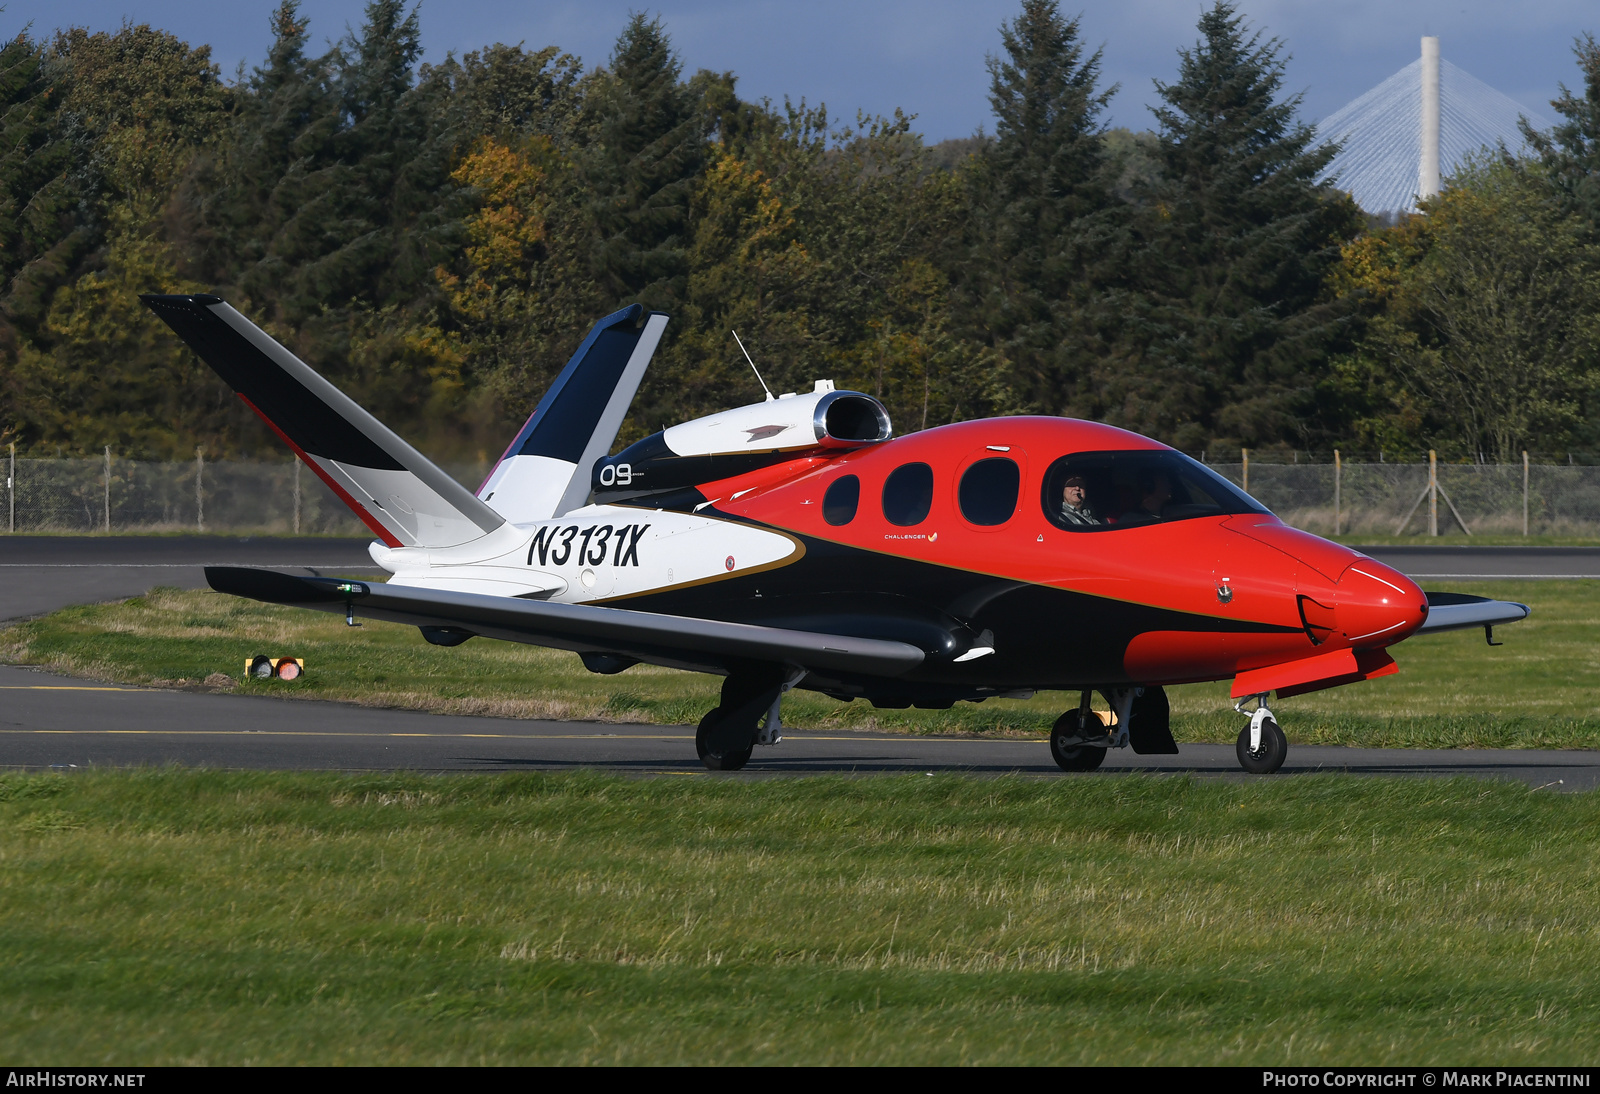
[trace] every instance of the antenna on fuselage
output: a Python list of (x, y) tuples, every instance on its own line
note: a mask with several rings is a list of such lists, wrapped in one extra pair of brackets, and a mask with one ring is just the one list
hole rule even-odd
[(774, 401), (774, 397), (770, 390), (766, 385), (749, 354), (738, 335), (736, 330), (731, 331), (747, 361), (750, 365), (765, 393), (766, 401)]

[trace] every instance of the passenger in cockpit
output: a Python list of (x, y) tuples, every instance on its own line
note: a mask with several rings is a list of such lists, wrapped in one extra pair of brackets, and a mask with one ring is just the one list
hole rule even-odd
[(1143, 496), (1140, 505), (1140, 511), (1151, 519), (1158, 520), (1162, 518), (1164, 509), (1173, 496), (1170, 479), (1164, 471), (1147, 471), (1140, 476), (1140, 485)]

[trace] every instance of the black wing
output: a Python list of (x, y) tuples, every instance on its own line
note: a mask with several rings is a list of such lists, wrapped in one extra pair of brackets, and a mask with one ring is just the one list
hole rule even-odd
[(1528, 617), (1531, 609), (1527, 605), (1466, 594), (1430, 591), (1427, 595), (1429, 607), (1427, 618), (1415, 634), (1498, 625), (1520, 621)]
[(583, 605), (573, 605), (469, 593), (447, 592), (349, 580), (298, 577), (267, 570), (226, 567), (206, 567), (207, 580), (214, 590), (257, 600), (392, 621), (428, 628), (446, 628), (460, 636), (474, 635), (587, 653), (607, 654), (670, 667), (720, 673), (755, 662), (791, 664), (804, 669), (876, 676), (901, 676), (923, 663), (925, 651), (906, 643)]

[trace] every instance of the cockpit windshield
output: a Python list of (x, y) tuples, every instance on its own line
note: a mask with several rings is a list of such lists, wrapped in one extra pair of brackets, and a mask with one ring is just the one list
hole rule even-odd
[(1269, 512), (1265, 508), (1204, 465), (1175, 451), (1147, 451), (1080, 452), (1057, 459), (1045, 473), (1041, 501), (1046, 517), (1057, 526), (1070, 531), (1095, 532), (1209, 516)]

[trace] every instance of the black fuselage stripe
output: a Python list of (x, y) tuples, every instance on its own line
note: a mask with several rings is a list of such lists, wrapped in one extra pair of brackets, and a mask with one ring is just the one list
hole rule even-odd
[[(738, 574), (690, 588), (653, 592), (614, 601), (618, 607), (824, 632), (848, 619), (852, 633), (864, 636), (874, 620), (882, 620), (881, 637), (909, 640), (909, 632), (951, 623), (994, 633), (996, 654), (970, 662), (952, 663), (933, 658), (901, 681), (1006, 688), (1061, 688), (1124, 680), (1127, 648), (1141, 634), (1160, 630), (1215, 635), (1220, 643), (1229, 634), (1304, 634), (1300, 627), (1214, 617), (951, 567), (771, 528), (800, 540), (807, 550), (795, 562), (757, 574)], [(970, 614), (953, 618), (949, 608), (964, 603), (977, 605)], [(719, 514), (721, 518), (765, 528), (765, 524)]]

